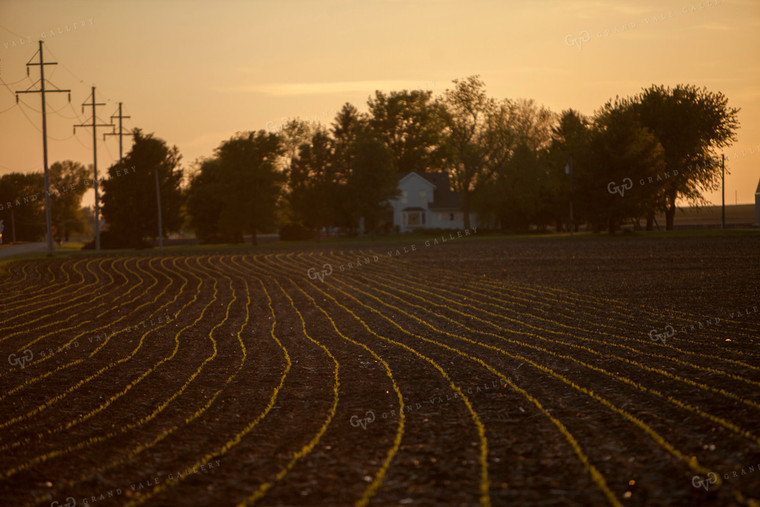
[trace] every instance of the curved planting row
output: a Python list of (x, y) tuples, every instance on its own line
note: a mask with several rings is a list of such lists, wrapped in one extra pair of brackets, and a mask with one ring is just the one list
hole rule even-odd
[(705, 317), (653, 308), (632, 310), (624, 303), (577, 292), (478, 277), (371, 251), (178, 256), (94, 257), (21, 263), (11, 267), (3, 284), (14, 292), (0, 304), (0, 346), (8, 364), (0, 372), (0, 451), (0, 495), (13, 505), (189, 505), (442, 503), (483, 505), (551, 501), (576, 504), (721, 503), (754, 504), (760, 495), (760, 432), (757, 427), (760, 379), (759, 353), (749, 345), (757, 329), (739, 324), (717, 327), (698, 341), (677, 336), (654, 340), (646, 333), (666, 320), (676, 326), (698, 321)]

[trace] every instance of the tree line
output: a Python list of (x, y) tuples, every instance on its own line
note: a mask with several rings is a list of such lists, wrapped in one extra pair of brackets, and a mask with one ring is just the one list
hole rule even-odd
[[(3, 221), (5, 244), (15, 236), (17, 241), (34, 241), (44, 236), (46, 223), (44, 205), (46, 198), (42, 171), (29, 173), (11, 172), (0, 177), (0, 217)], [(72, 234), (87, 233), (87, 210), (81, 209), (81, 198), (88, 189), (92, 187), (92, 180), (87, 169), (80, 163), (72, 161), (54, 162), (49, 169), (49, 178), (52, 226), (54, 238), (67, 242)]]
[[(239, 133), (220, 143), (211, 156), (197, 161), (186, 176), (178, 149), (136, 128), (131, 151), (121, 161), (112, 165), (102, 183), (103, 216), (109, 227), (103, 245), (137, 246), (158, 235), (155, 178), (158, 173), (165, 233), (190, 228), (202, 242), (242, 242), (244, 236), (280, 230), (282, 236), (308, 238), (324, 228), (339, 228), (349, 233), (389, 231), (392, 221), (387, 201), (397, 195), (398, 176), (410, 172), (446, 172), (460, 196), (465, 228), (475, 225), (495, 230), (524, 231), (532, 228), (566, 230), (586, 224), (593, 230), (614, 232), (626, 223), (652, 230), (656, 214), (665, 213), (667, 230), (673, 229), (677, 201), (683, 199), (693, 205), (706, 204), (703, 192), (716, 189), (720, 181), (719, 151), (736, 140), (738, 109), (730, 107), (724, 94), (689, 85), (670, 87), (654, 85), (631, 97), (611, 99), (589, 117), (571, 109), (557, 113), (526, 99), (498, 99), (488, 96), (484, 82), (477, 75), (453, 81), (453, 86), (437, 96), (428, 90), (378, 91), (368, 99), (366, 114), (346, 102), (330, 125), (293, 119), (274, 132), (262, 130)], [(69, 233), (82, 227), (78, 200), (87, 188), (72, 184), (89, 177), (81, 164), (68, 161), (51, 166), (54, 182), (76, 188), (53, 198), (54, 222)], [(40, 189), (41, 174), (11, 174), (0, 177), (0, 199), (10, 202), (31, 188)], [(24, 235), (40, 235), (44, 222), (41, 199), (19, 208)], [(568, 208), (572, 200), (574, 212), (572, 223)], [(134, 174), (118, 178), (131, 167)]]

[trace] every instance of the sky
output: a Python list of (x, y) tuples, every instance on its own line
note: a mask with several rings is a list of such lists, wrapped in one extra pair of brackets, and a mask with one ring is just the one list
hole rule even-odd
[[(71, 104), (65, 92), (47, 95), (49, 162), (69, 159), (92, 164), (92, 129), (72, 126), (90, 122), (91, 108), (82, 109), (95, 85), (99, 123), (107, 123), (123, 101), (124, 128), (139, 128), (179, 148), (186, 169), (237, 132), (262, 129), (275, 131), (288, 117), (330, 123), (343, 103), (349, 102), (366, 112), (366, 101), (375, 90), (426, 89), (438, 94), (452, 87), (452, 80), (480, 74), (492, 98), (530, 98), (558, 113), (571, 107), (589, 116), (611, 98), (633, 95), (654, 84), (691, 84), (727, 95), (730, 106), (740, 108), (738, 141), (724, 152), (727, 158), (726, 204), (754, 202), (760, 169), (760, 0), (606, 1), (590, 0), (266, 0), (200, 2), (181, 0), (80, 1), (0, 0), (0, 173), (40, 171), (43, 167), (40, 94), (24, 94), (17, 106), (14, 91), (38, 88), (39, 66), (25, 68), (43, 39), (45, 59), (58, 64), (46, 67), (47, 86), (71, 90)], [(112, 129), (98, 129), (97, 142), (99, 172), (118, 160), (118, 137), (101, 135)], [(709, 201), (720, 205), (721, 191), (705, 193)], [(125, 153), (132, 142), (125, 136)]]

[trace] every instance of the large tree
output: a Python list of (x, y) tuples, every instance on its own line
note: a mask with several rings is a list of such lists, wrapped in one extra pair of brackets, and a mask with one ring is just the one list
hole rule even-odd
[(135, 129), (132, 150), (120, 161), (108, 168), (109, 177), (102, 182), (103, 194), (103, 217), (109, 225), (109, 234), (114, 246), (141, 247), (145, 237), (158, 238), (158, 213), (155, 178), (157, 171), (159, 181), (163, 234), (179, 230), (182, 224), (182, 207), (184, 198), (181, 187), (183, 172), (179, 165), (181, 157), (176, 147), (169, 148), (165, 141), (150, 134), (144, 135), (140, 129)]
[(86, 221), (81, 209), (81, 200), (83, 195), (91, 187), (90, 173), (84, 165), (78, 162), (68, 160), (60, 162), (54, 162), (49, 169), (49, 177), (51, 189), (51, 208), (52, 222), (57, 229), (58, 236), (67, 242), (72, 232), (81, 233), (86, 231)]
[(288, 185), (289, 189), (288, 200), (294, 216), (294, 221), (311, 229), (317, 229), (334, 224), (338, 215), (337, 197), (343, 193), (335, 170), (333, 141), (327, 131), (318, 128), (309, 141), (301, 145), (298, 158), (293, 162), (288, 175)]
[(376, 90), (375, 97), (368, 100), (369, 112), (368, 123), (373, 136), (385, 145), (392, 156), (392, 162), (397, 173), (436, 171), (442, 169), (443, 161), (441, 146), (442, 116), (439, 111), (441, 105), (432, 99), (432, 92), (416, 90), (412, 91), (406, 90), (387, 94)]
[(3, 175), (0, 179), (0, 217), (3, 221), (4, 228), (3, 235), (4, 244), (12, 241), (15, 226), (16, 241), (36, 241), (45, 235), (44, 185), (42, 172), (35, 172), (26, 174), (13, 172)]
[(365, 131), (367, 123), (366, 115), (361, 115), (356, 108), (356, 107), (349, 103), (345, 103), (337, 114), (331, 126), (330, 131), (333, 140), (334, 162), (336, 176), (341, 183), (345, 183), (351, 166), (353, 157), (355, 153), (353, 147), (359, 135)]
[(483, 141), (486, 146), (492, 146), (492, 152), (484, 154), (488, 158), (477, 178), (473, 207), (482, 218), (490, 217), (502, 228), (525, 230), (532, 224), (543, 226), (548, 222), (548, 213), (544, 210), (549, 192), (548, 170), (544, 160), (544, 151), (551, 141), (551, 129), (555, 116), (551, 111), (530, 100), (505, 101), (497, 106), (490, 118), (490, 124)]
[[(574, 229), (588, 217), (581, 213), (583, 207), (578, 206), (578, 199), (571, 195), (570, 180), (574, 175), (568, 174), (567, 169), (571, 169), (572, 173), (583, 172), (589, 163), (590, 136), (591, 121), (583, 115), (571, 109), (562, 112), (557, 123), (552, 129), (552, 137), (546, 153), (547, 167), (547, 196), (544, 204), (546, 213), (554, 220), (558, 232), (563, 229), (563, 224), (567, 224), (567, 230)], [(574, 223), (570, 224), (569, 210), (571, 197), (574, 202), (573, 219)], [(578, 195), (576, 182), (576, 196)]]
[(473, 206), (481, 220), (489, 218), (493, 225), (503, 230), (524, 231), (528, 230), (531, 224), (543, 224), (545, 220), (542, 214), (547, 183), (546, 167), (540, 152), (532, 149), (523, 143), (518, 143), (504, 169), (496, 172), (487, 179), (480, 181), (473, 195)]
[(509, 100), (499, 103), (486, 95), (484, 82), (477, 76), (471, 76), (463, 80), (454, 80), (454, 88), (446, 90), (442, 99), (444, 131), (444, 146), (447, 164), (452, 172), (452, 183), (455, 190), (460, 193), (465, 228), (469, 228), (472, 195), (477, 181), (499, 170), (507, 160), (514, 145), (514, 139), (508, 126), (510, 106)]
[[(355, 233), (363, 219), (366, 230), (371, 231), (376, 229), (382, 220), (387, 200), (396, 195), (398, 177), (396, 159), (389, 144), (390, 138), (380, 128), (380, 123), (372, 124), (373, 120), (366, 115), (361, 115), (353, 105), (346, 103), (337, 115), (330, 131), (316, 127), (309, 141), (300, 145), (288, 171), (288, 199), (293, 221), (310, 229), (318, 229), (325, 226), (340, 225)], [(376, 106), (385, 111), (386, 106)], [(379, 93), (381, 102), (385, 96)]]
[(637, 111), (642, 124), (650, 130), (659, 141), (664, 151), (665, 164), (672, 177), (663, 183), (661, 207), (666, 211), (666, 230), (673, 230), (677, 199), (684, 198), (693, 203), (703, 202), (701, 191), (717, 190), (720, 180), (720, 165), (717, 152), (736, 140), (739, 109), (728, 106), (728, 99), (721, 93), (690, 85), (678, 85), (674, 88), (653, 85), (628, 101), (629, 105)]
[(290, 175), (299, 158), (302, 147), (308, 145), (314, 132), (324, 128), (319, 124), (295, 118), (287, 121), (278, 132), (280, 136), (284, 155), (279, 160), (279, 167), (287, 177), (285, 191), (276, 209), (276, 221), (281, 224), (294, 224), (301, 221), (292, 208), (292, 199), (288, 198), (293, 194), (290, 187)]
[[(278, 134), (261, 131), (241, 133), (224, 142), (216, 149), (215, 157), (203, 163), (199, 174), (193, 178), (189, 192), (188, 212), (199, 236), (206, 236), (207, 240), (225, 240), (239, 242), (246, 233), (251, 234), (253, 245), (257, 242), (256, 233), (271, 230), (275, 224), (275, 211), (285, 178), (284, 173), (277, 168), (284, 153), (281, 138)], [(202, 217), (201, 213), (210, 213)], [(203, 221), (203, 227), (197, 227)]]
[(648, 184), (649, 177), (655, 178), (666, 173), (662, 147), (654, 134), (642, 124), (636, 111), (624, 101), (615, 100), (607, 103), (596, 113), (590, 135), (588, 159), (576, 168), (575, 179), (577, 183), (579, 208), (592, 222), (597, 230), (604, 226), (613, 234), (624, 219), (635, 219), (645, 215), (652, 206), (659, 187), (655, 184)]
[(319, 128), (319, 124), (313, 123), (296, 118), (287, 121), (283, 126), (280, 133), (279, 132), (284, 156), (283, 159), (289, 166), (292, 161), (297, 158), (300, 147), (309, 141), (312, 136)]
[(242, 242), (242, 232), (236, 237), (225, 237), (219, 227), (219, 218), (225, 205), (225, 199), (224, 192), (226, 184), (223, 180), (219, 158), (208, 158), (200, 162), (197, 172), (191, 174), (187, 194), (186, 208), (188, 217), (188, 224), (195, 233), (197, 238), (204, 243), (233, 242)]
[(338, 112), (329, 129), (332, 141), (332, 177), (337, 185), (336, 193), (332, 195), (329, 205), (334, 213), (333, 221), (335, 225), (355, 230), (356, 224), (356, 207), (353, 201), (357, 196), (351, 194), (348, 189), (349, 178), (355, 166), (356, 148), (359, 137), (365, 137), (368, 127), (367, 114), (361, 114), (355, 106), (346, 102)]
[(378, 228), (387, 211), (387, 201), (395, 197), (398, 193), (398, 175), (394, 167), (392, 154), (388, 148), (366, 131), (359, 135), (352, 146), (350, 172), (343, 192), (341, 192), (344, 208), (350, 220), (349, 226), (353, 231), (359, 224), (360, 220), (364, 219), (364, 229), (371, 232)]
[(507, 128), (511, 129), (515, 147), (521, 145), (536, 152), (548, 147), (552, 139), (552, 132), (557, 120), (557, 115), (547, 108), (538, 104), (532, 99), (519, 99), (509, 103)]

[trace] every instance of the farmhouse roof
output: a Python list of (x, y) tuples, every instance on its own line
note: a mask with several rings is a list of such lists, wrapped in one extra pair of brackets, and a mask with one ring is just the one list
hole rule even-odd
[(433, 172), (429, 173), (406, 173), (399, 175), (399, 182), (407, 176), (411, 174), (416, 174), (428, 181), (435, 186), (434, 200), (428, 204), (428, 209), (433, 210), (456, 210), (460, 209), (461, 197), (458, 193), (452, 191), (450, 183), (449, 174), (445, 172)]

